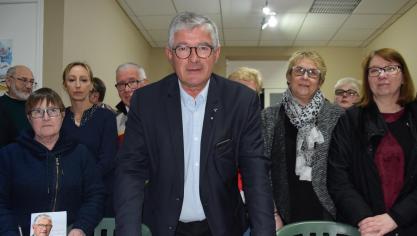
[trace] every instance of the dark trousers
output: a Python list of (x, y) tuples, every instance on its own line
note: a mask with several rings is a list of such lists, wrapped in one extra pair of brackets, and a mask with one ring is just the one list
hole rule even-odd
[(176, 233), (175, 236), (212, 236), (209, 227), (207, 220), (202, 220), (204, 221), (196, 221), (187, 223), (181, 222), (179, 221), (176, 229)]

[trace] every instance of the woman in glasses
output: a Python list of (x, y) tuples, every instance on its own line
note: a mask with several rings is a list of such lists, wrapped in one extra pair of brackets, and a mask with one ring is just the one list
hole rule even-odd
[(67, 223), (73, 227), (68, 235), (73, 236), (91, 235), (95, 227), (101, 220), (105, 195), (105, 190), (93, 156), (87, 148), (71, 139), (61, 129), (65, 114), (63, 102), (57, 93), (48, 88), (42, 88), (32, 93), (27, 100), (25, 110), (32, 129), (25, 132), (18, 138), (17, 142), (0, 149), (0, 235), (30, 235), (31, 213), (61, 211), (67, 211)]
[(335, 104), (336, 104), (344, 109), (348, 109), (349, 108), (358, 102), (359, 102), (360, 81), (354, 78), (350, 77), (344, 77), (346, 78), (339, 79), (336, 83), (334, 87), (335, 98), (334, 100)]
[(409, 70), (402, 56), (395, 49), (384, 48), (371, 52), (363, 61), (363, 94), (357, 107), (350, 109), (341, 118), (333, 133), (332, 144), (329, 151), (328, 184), (329, 190), (337, 209), (337, 219), (358, 227), (362, 235), (417, 235), (417, 106), (415, 102), (415, 91)]
[(320, 55), (312, 51), (299, 51), (294, 53), (290, 59), (286, 75), (288, 88), (283, 95), (282, 101), (278, 104), (262, 111), (262, 120), (264, 128), (265, 155), (272, 160), (271, 174), (274, 198), (276, 209), (276, 218), (277, 228), (282, 226), (280, 220), (285, 224), (301, 221), (332, 219), (335, 214), (335, 209), (327, 190), (326, 183), (327, 153), (332, 130), (343, 110), (327, 101), (320, 90), (320, 86), (325, 82), (326, 68), (324, 61)]
[(92, 77), (93, 79), (93, 72), (88, 64), (81, 62), (74, 62), (67, 65), (63, 73), (63, 84), (65, 89), (69, 96), (72, 105), (65, 110), (65, 118), (63, 124), (64, 131), (73, 138), (88, 147), (96, 159), (98, 167), (106, 186), (109, 196), (106, 201), (105, 217), (114, 217), (112, 206), (112, 195), (113, 191), (112, 182), (114, 170), (114, 160), (117, 150), (117, 131), (115, 114), (109, 110), (100, 107), (91, 103), (89, 96), (93, 88)]

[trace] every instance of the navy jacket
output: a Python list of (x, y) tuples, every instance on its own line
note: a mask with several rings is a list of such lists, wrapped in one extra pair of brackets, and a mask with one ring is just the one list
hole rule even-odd
[(22, 228), (23, 235), (29, 235), (30, 229), (31, 212), (67, 211), (67, 221), (69, 225), (73, 224), (73, 228), (82, 229), (87, 235), (91, 233), (102, 218), (105, 193), (104, 186), (92, 155), (85, 146), (63, 138), (62, 132), (54, 148), (50, 151), (41, 144), (34, 140), (33, 131), (28, 131), (18, 138), (17, 143), (9, 144), (0, 150), (0, 235), (13, 236), (18, 235), (18, 225)]
[(374, 159), (379, 142), (388, 130), (387, 126), (376, 105), (372, 104), (366, 108), (358, 107), (347, 110), (346, 114), (341, 117), (333, 133), (328, 160), (328, 188), (336, 206), (337, 212), (337, 220), (356, 226), (364, 218), (381, 214), (388, 213), (399, 227), (388, 235), (406, 235), (412, 236), (417, 235), (417, 121), (417, 103), (413, 102), (405, 106), (405, 121), (413, 140), (412, 148), (403, 151), (409, 154), (409, 159), (405, 166), (404, 184), (394, 204), (390, 210), (386, 211), (380, 179)]
[[(242, 85), (213, 74), (210, 80), (202, 130), (200, 162), (200, 196), (204, 211), (212, 234), (218, 236), (242, 236), (247, 226), (246, 212), (237, 186), (237, 171), (239, 167), (243, 178), (244, 188), (252, 235), (271, 236), (275, 234), (275, 227), (273, 219), (273, 207), (271, 185), (268, 177), (270, 162), (263, 154), (263, 143), (261, 127), (259, 99), (255, 92)], [(147, 224), (151, 230), (153, 236), (173, 236), (180, 216), (184, 191), (184, 160), (181, 106), (178, 77), (174, 73), (164, 79), (135, 91), (128, 116), (125, 140), (117, 157), (115, 188), (116, 229), (117, 235), (130, 236), (140, 235), (140, 222)]]

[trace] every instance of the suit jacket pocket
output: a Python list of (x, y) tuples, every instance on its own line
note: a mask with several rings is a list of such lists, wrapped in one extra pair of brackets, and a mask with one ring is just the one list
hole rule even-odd
[(236, 178), (237, 172), (237, 165), (235, 157), (235, 149), (233, 140), (229, 138), (220, 141), (216, 143), (215, 147), (214, 158), (215, 166), (218, 173), (224, 182), (227, 184), (231, 183), (234, 178)]

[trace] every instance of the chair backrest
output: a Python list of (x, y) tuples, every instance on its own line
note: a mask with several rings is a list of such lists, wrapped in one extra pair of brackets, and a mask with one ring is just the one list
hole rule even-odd
[[(101, 222), (99, 224), (95, 229), (94, 234), (94, 236), (114, 236), (115, 234), (115, 219), (113, 218), (103, 218)], [(151, 232), (147, 226), (143, 224), (142, 225), (142, 236), (151, 236)]]
[(320, 236), (324, 235), (331, 236), (360, 236), (358, 229), (352, 226), (345, 224), (336, 222), (328, 221), (302, 221), (304, 222), (299, 222), (286, 225), (276, 232), (276, 236), (310, 236), (310, 234), (315, 234), (315, 236)]

